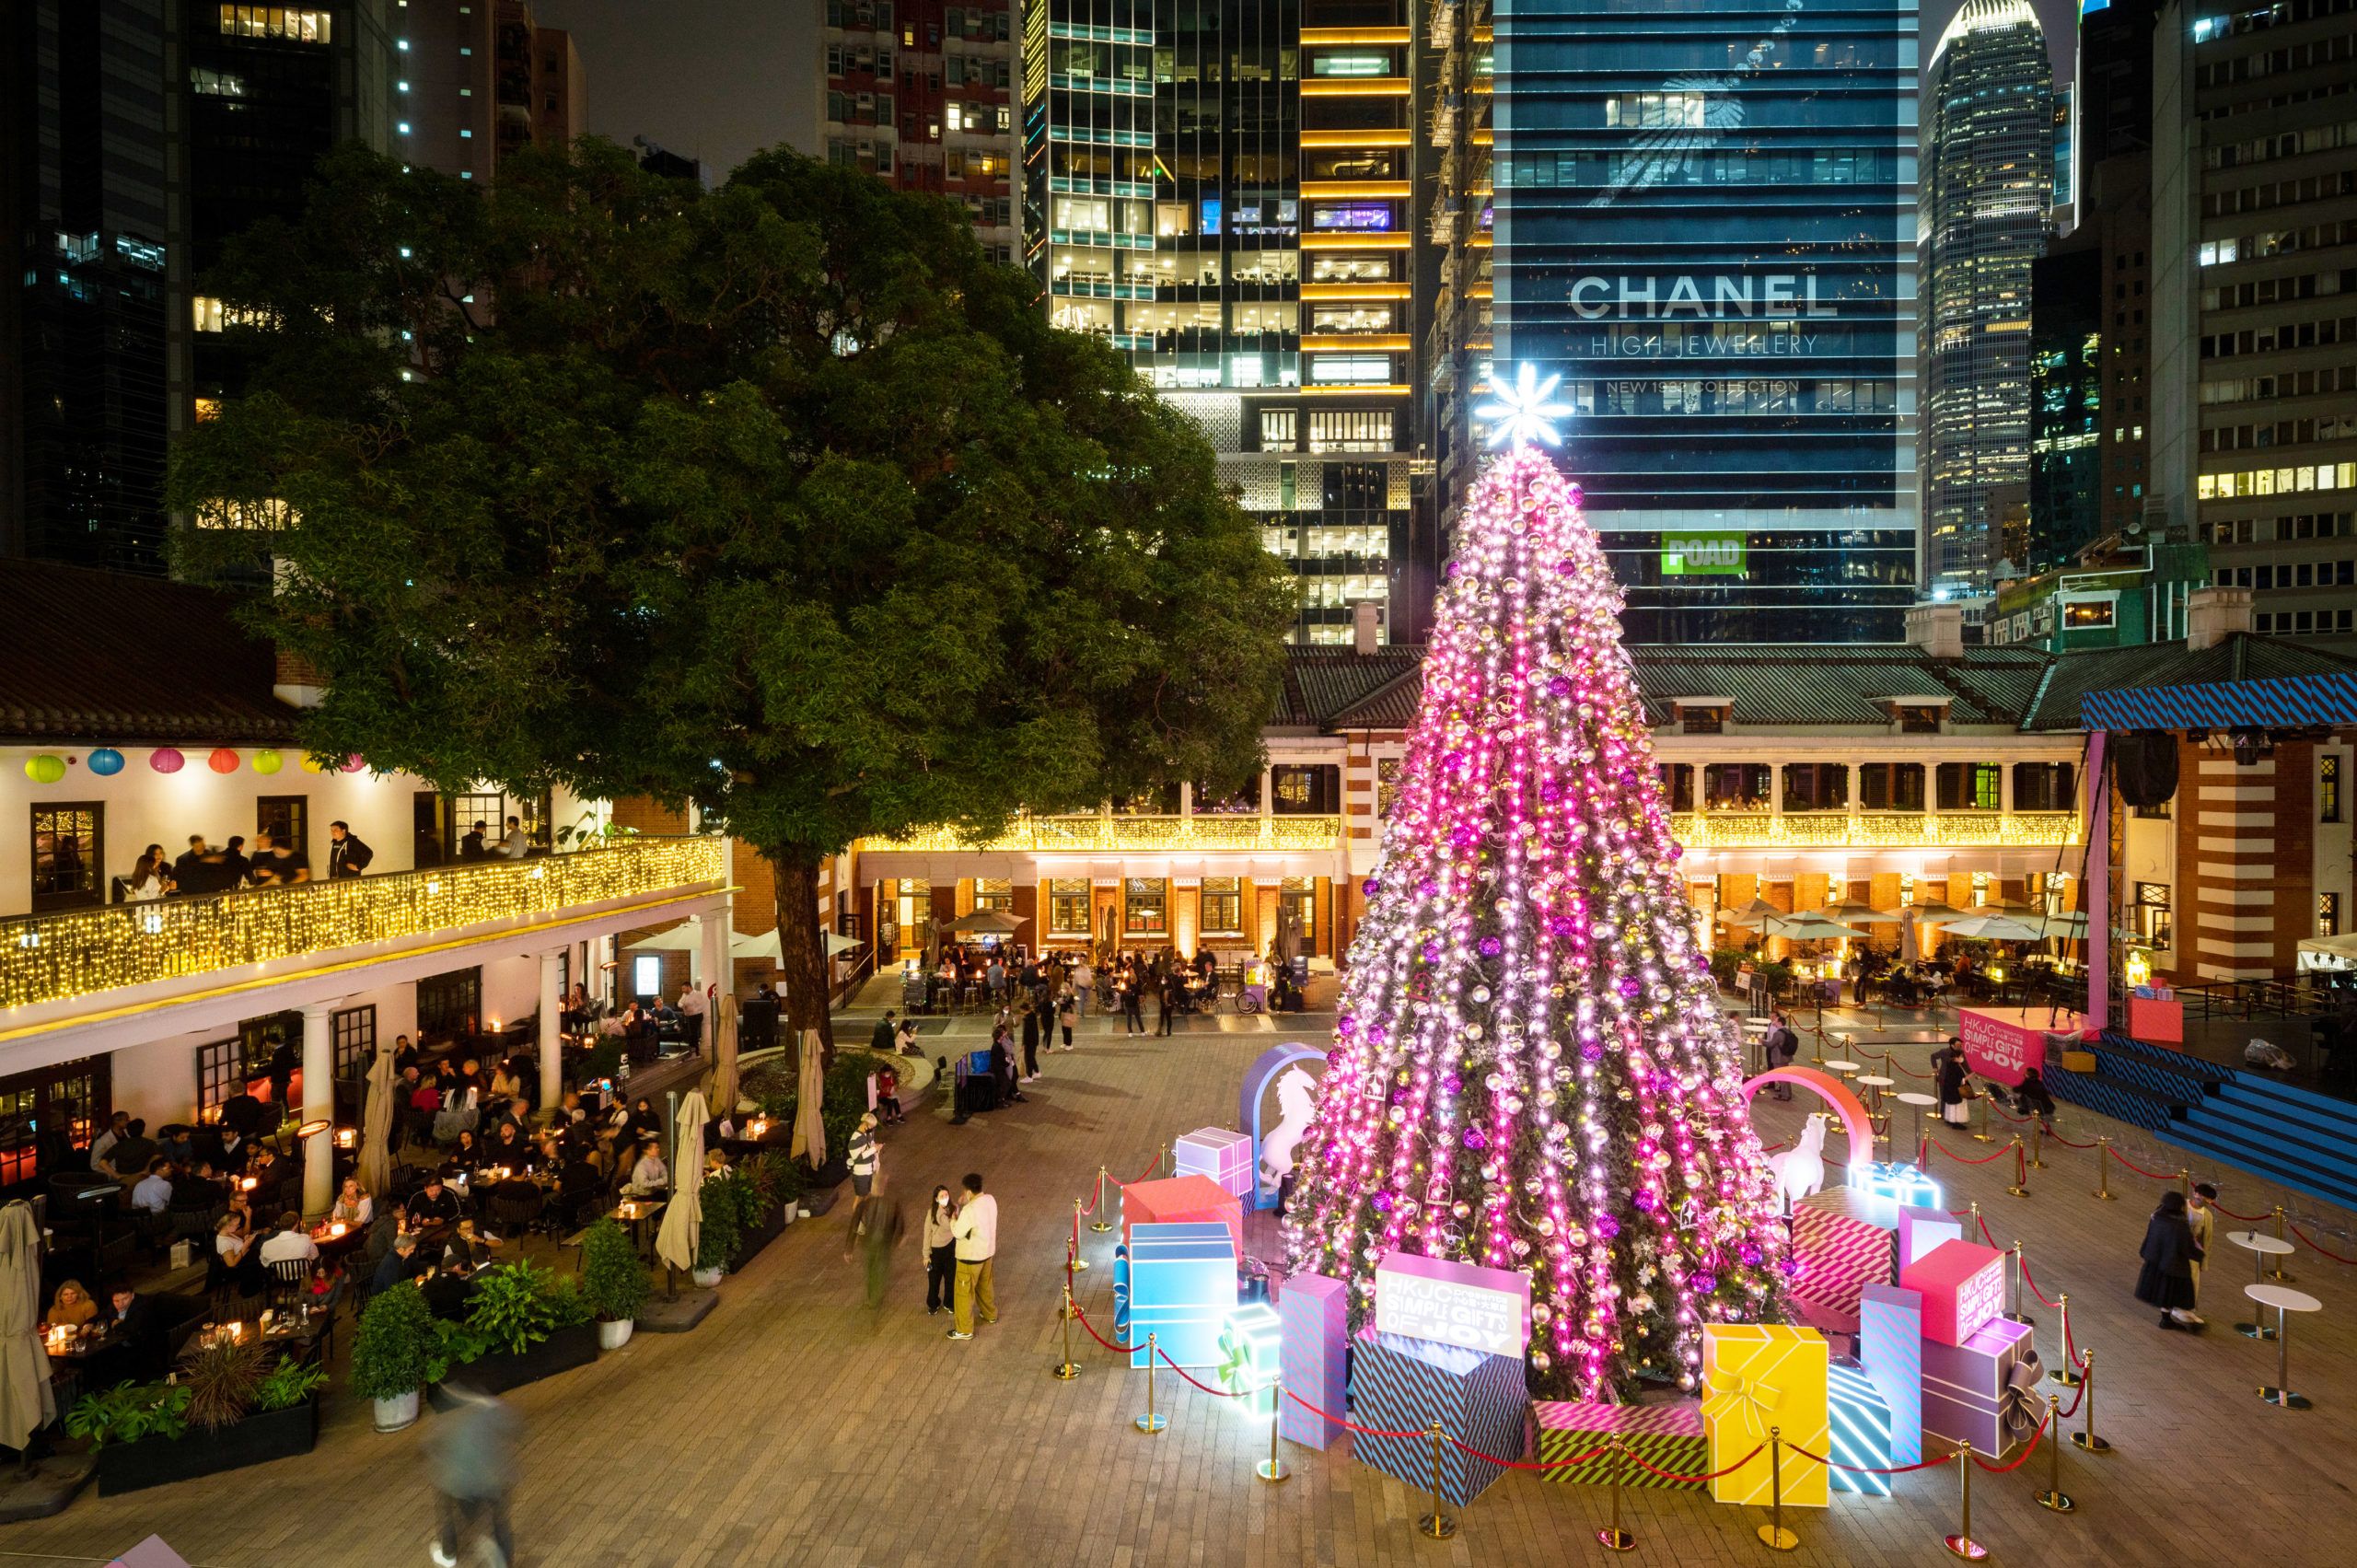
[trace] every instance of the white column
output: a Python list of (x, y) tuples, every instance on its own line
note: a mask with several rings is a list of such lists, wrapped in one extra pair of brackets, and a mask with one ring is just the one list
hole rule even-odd
[[(332, 1003), (317, 1003), (304, 1005), (302, 1057), (303, 1100), (301, 1121), (333, 1121)], [(332, 1165), (335, 1141), (331, 1132), (303, 1141), (304, 1179), (304, 1212), (309, 1217), (324, 1215), (332, 1203), (334, 1186)]]
[[(700, 989), (716, 985), (725, 993), (731, 986), (729, 951), (733, 932), (733, 919), (728, 912), (695, 916), (698, 935), (695, 982)], [(705, 1033), (710, 1034), (712, 1024), (708, 1019)]]
[(538, 1017), (539, 1021), (540, 1108), (543, 1112), (551, 1111), (562, 1102), (563, 1088), (560, 977), (563, 952), (553, 949), (540, 956)]

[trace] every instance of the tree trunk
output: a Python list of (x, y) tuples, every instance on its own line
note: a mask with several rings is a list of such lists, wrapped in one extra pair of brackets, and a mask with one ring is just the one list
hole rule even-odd
[(817, 872), (822, 857), (806, 846), (763, 846), (759, 853), (772, 870), (777, 930), (784, 982), (784, 1011), (788, 1041), (798, 1053), (804, 1029), (817, 1029), (822, 1047), (822, 1065), (831, 1066), (834, 1047), (830, 1021), (830, 994), (817, 892)]

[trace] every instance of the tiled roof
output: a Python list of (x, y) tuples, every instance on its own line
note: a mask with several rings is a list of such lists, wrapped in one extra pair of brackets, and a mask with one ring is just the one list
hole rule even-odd
[[(1280, 705), (1271, 722), (1285, 726), (1328, 727), (1335, 718), (1384, 688), (1419, 672), (1423, 650), (1420, 645), (1386, 645), (1364, 656), (1348, 647), (1298, 646), (1291, 650)], [(1413, 716), (1414, 696), (1411, 693), (1401, 724)]]
[(231, 620), (231, 598), (191, 584), (23, 560), (0, 560), (0, 741), (43, 743), (287, 742), (296, 737), (296, 712), (273, 697), (274, 654)]

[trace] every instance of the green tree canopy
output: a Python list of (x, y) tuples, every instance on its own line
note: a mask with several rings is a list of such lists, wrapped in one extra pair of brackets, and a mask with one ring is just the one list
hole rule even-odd
[(759, 155), (714, 192), (645, 174), (612, 145), (585, 141), (571, 153), (516, 157), (492, 192), (348, 148), (327, 159), (302, 222), (251, 231), (211, 285), (235, 315), (252, 373), (245, 392), (179, 446), (170, 490), (201, 526), (183, 536), (183, 560), (200, 569), (273, 563), (276, 592), (252, 607), (258, 625), (322, 673), (326, 700), (308, 716), (308, 743), (459, 788), (476, 781), (697, 805), (773, 863), (794, 1027), (825, 1027), (813, 880), (821, 858), (858, 838), (946, 823), (986, 832), (1017, 811), (1089, 809), (1102, 797), (1184, 778), (1236, 784), (1256, 766), (1294, 592), (1216, 477), (1210, 447), (1103, 343), (1048, 326), (1029, 276), (985, 260), (958, 207), (781, 151)]

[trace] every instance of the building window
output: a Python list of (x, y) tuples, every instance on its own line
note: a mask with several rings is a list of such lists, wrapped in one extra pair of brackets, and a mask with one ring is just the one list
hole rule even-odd
[(2067, 762), (2045, 763), (2015, 763), (2014, 770), (2014, 808), (2018, 811), (2059, 812), (2071, 810), (2074, 803), (2074, 765)]
[(101, 869), (103, 863), (103, 807), (98, 803), (50, 803), (31, 807), (31, 910), (36, 912), (93, 906), (101, 902)]
[(1731, 710), (1724, 704), (1678, 704), (1676, 710), (1681, 731), (1690, 735), (1724, 734)]
[(1262, 409), (1260, 415), (1260, 447), (1265, 451), (1291, 451), (1296, 448), (1298, 433), (1297, 411), (1291, 409)]
[(1693, 765), (1686, 763), (1661, 763), (1656, 765), (1657, 775), (1669, 809), (1677, 813), (1691, 812), (1694, 808), (1693, 798)]
[(2336, 890), (2316, 893), (2316, 915), (2315, 935), (2319, 937), (2330, 937), (2340, 935), (2340, 895)]
[(1087, 878), (1056, 878), (1050, 881), (1050, 931), (1051, 935), (1086, 936), (1091, 934), (1090, 898), (1091, 884)]
[(2340, 823), (2342, 819), (2340, 755), (2336, 752), (2325, 752), (2319, 759), (2318, 790), (2318, 820), (2323, 823)]
[(2173, 921), (2170, 886), (2165, 883), (2136, 882), (2133, 889), (2134, 898), (2131, 912), (2131, 927), (2136, 936), (2145, 945), (2156, 950), (2173, 949)]
[(2139, 805), (2131, 807), (2131, 814), (2135, 819), (2163, 820), (2171, 819), (2173, 813), (2171, 800), (2164, 800), (2151, 805)]
[(2002, 808), (2002, 776), (1999, 765), (1993, 763), (1947, 762), (1938, 764), (1936, 777), (1936, 806), (1941, 811), (1996, 811)]
[(17, 1189), (51, 1173), (41, 1160), (44, 1131), (53, 1128), (63, 1132), (70, 1147), (86, 1150), (98, 1128), (110, 1118), (110, 1060), (104, 1056), (75, 1060), (0, 1079), (0, 1191)]
[(472, 1032), (479, 1027), (482, 989), (480, 966), (428, 977), (418, 981), (416, 1016), (420, 1040), (447, 1039), (462, 1032)]
[(1838, 763), (1797, 763), (1784, 765), (1782, 782), (1782, 809), (1787, 812), (1824, 812), (1847, 810), (1849, 766)]
[(307, 796), (261, 796), (257, 802), (257, 829), (260, 833), (269, 835), (273, 843), (288, 846), (298, 855), (308, 855)]
[(1014, 900), (1011, 881), (1004, 878), (977, 878), (974, 887), (974, 907), (976, 911), (992, 911), (1009, 914), (1013, 913)]
[(271, 1060), (280, 1043), (299, 1043), (302, 1023), (300, 1013), (289, 1012), (242, 1021), (235, 1037), (200, 1045), (196, 1060), (199, 1120), (216, 1121), (222, 1105), (267, 1075)]
[(1240, 879), (1236, 877), (1205, 877), (1202, 883), (1201, 935), (1238, 935), (1242, 934), (1242, 901)]
[[(1393, 418), (1391, 412), (1380, 411), (1314, 410), (1310, 412), (1308, 449), (1312, 452), (1387, 452), (1393, 449)], [(1380, 367), (1369, 379), (1382, 382), (1389, 377), (1388, 360), (1368, 362)], [(1313, 369), (1314, 381), (1338, 378), (1319, 375)]]
[(373, 1004), (337, 1011), (331, 1016), (334, 1076), (342, 1081), (366, 1077), (377, 1043), (377, 1008)]
[(1768, 812), (1771, 804), (1771, 769), (1767, 763), (1704, 764), (1704, 809), (1716, 812)]
[(1167, 884), (1164, 879), (1132, 877), (1124, 881), (1124, 931), (1125, 935), (1159, 935), (1167, 932)]
[(1395, 757), (1376, 759), (1376, 812), (1378, 819), (1387, 819), (1399, 795), (1403, 759)]
[(447, 819), (450, 826), (452, 841), (461, 846), (458, 858), (465, 859), (464, 841), (470, 832), (480, 831), (484, 854), (494, 846), (505, 833), (504, 815), (505, 796), (497, 794), (447, 796)]
[(1922, 812), (1925, 807), (1925, 771), (1922, 763), (1863, 763), (1860, 768), (1860, 804), (1864, 810), (1889, 812)]
[(1898, 729), (1903, 734), (1937, 734), (1943, 731), (1945, 714), (1945, 706), (1939, 704), (1902, 703), (1893, 705)]
[(1278, 902), (1278, 924), (1280, 940), (1289, 926), (1298, 935), (1300, 951), (1315, 952), (1317, 944), (1315, 878), (1304, 877), (1289, 877), (1282, 880)]
[(1259, 814), (1260, 801), (1260, 776), (1256, 772), (1248, 777), (1241, 788), (1232, 791), (1222, 791), (1199, 782), (1192, 785), (1190, 796), (1191, 814), (1198, 816), (1228, 816)]
[(1276, 766), (1271, 772), (1273, 813), (1283, 815), (1331, 815), (1341, 811), (1341, 767), (1331, 764)]
[(308, 43), (326, 44), (331, 41), (331, 14), (326, 10), (245, 5), (223, 4), (217, 6), (219, 33), (238, 37), (280, 39)]

